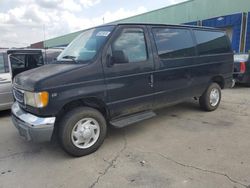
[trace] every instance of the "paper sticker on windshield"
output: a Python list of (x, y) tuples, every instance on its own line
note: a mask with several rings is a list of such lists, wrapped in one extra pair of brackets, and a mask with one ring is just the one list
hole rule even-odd
[(107, 37), (110, 33), (110, 31), (100, 31), (95, 35), (98, 36), (103, 36)]

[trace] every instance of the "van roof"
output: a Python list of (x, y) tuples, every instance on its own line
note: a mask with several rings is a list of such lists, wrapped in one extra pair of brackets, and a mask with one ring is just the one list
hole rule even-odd
[(156, 26), (164, 26), (179, 27), (189, 28), (202, 29), (216, 30), (219, 31), (217, 30), (221, 31), (223, 29), (219, 28), (212, 27), (198, 26), (193, 25), (177, 24), (161, 24), (145, 23), (119, 23), (117, 24), (112, 24), (115, 25), (141, 25)]
[(146, 26), (144, 25), (151, 26), (166, 26), (177, 27), (188, 28), (201, 29), (214, 30), (219, 31), (223, 31), (223, 29), (221, 28), (208, 27), (202, 26), (185, 25), (183, 24), (164, 24), (148, 23), (119, 23), (115, 24), (105, 24), (100, 26), (107, 26), (111, 25), (109, 26), (125, 25), (142, 25)]

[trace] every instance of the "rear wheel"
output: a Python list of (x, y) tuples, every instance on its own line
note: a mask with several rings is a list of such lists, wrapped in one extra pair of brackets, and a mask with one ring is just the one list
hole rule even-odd
[(106, 121), (101, 113), (95, 109), (87, 107), (79, 107), (69, 112), (68, 112), (62, 120), (59, 129), (59, 140), (62, 147), (65, 151), (71, 155), (76, 156), (82, 156), (87, 155), (95, 151), (100, 147), (104, 140), (106, 135), (107, 130)]
[(206, 90), (203, 94), (199, 99), (199, 103), (202, 109), (206, 111), (213, 111), (217, 109), (220, 103), (221, 99), (221, 90), (220, 86), (216, 83), (212, 83)]

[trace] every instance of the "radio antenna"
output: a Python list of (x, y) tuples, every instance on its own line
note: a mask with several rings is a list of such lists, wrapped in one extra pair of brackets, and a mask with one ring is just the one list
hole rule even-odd
[[(43, 43), (44, 51), (44, 63), (47, 62), (47, 58), (46, 49), (47, 48), (46, 45), (46, 41), (45, 28), (45, 24), (43, 24), (43, 29), (44, 39)], [(42, 53), (43, 55), (43, 52)]]
[(43, 24), (43, 33), (44, 37), (43, 35), (44, 41), (44, 48), (46, 48), (45, 43), (46, 38), (45, 29), (45, 24)]

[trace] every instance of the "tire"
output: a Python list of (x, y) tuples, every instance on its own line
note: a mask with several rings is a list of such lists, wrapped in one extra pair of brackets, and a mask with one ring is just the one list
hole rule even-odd
[[(217, 83), (213, 83), (209, 85), (209, 86), (199, 99), (199, 103), (201, 108), (206, 111), (213, 111), (217, 109), (220, 103), (221, 99), (221, 88)], [(214, 95), (212, 96), (211, 97), (211, 93), (212, 91)]]
[(59, 142), (64, 151), (73, 156), (78, 157), (87, 155), (92, 153), (96, 151), (102, 144), (105, 138), (107, 130), (107, 126), (106, 121), (104, 117), (100, 112), (95, 109), (88, 107), (78, 107), (68, 112), (62, 119), (59, 128)]

